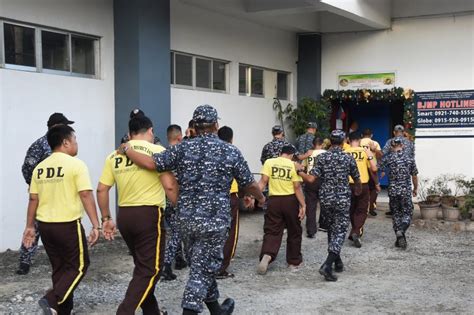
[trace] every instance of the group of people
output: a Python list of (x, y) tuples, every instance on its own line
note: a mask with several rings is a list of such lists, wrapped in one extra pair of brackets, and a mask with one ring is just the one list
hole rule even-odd
[(274, 126), (272, 130), (273, 140), (264, 146), (261, 155), (262, 167), (260, 185), (262, 191), (268, 185), (268, 201), (264, 225), (264, 238), (257, 270), (258, 274), (265, 274), (271, 262), (276, 259), (285, 228), (287, 232), (287, 247), (286, 258), (289, 268), (297, 269), (303, 261), (301, 252), (302, 234), (301, 222), (306, 214), (306, 232), (308, 238), (314, 238), (318, 228), (316, 220), (316, 207), (320, 202), (319, 230), (326, 231), (328, 239), (328, 256), (318, 271), (328, 281), (337, 281), (333, 272), (343, 272), (344, 266), (340, 255), (350, 222), (351, 228), (348, 237), (358, 249), (362, 246), (361, 239), (368, 214), (376, 215), (375, 209), (377, 195), (380, 190), (378, 171), (381, 170), (384, 177), (387, 172), (389, 179), (388, 193), (390, 210), (388, 214), (392, 215), (394, 231), (396, 235), (395, 246), (406, 250), (407, 244), (405, 233), (410, 225), (413, 211), (412, 197), (416, 196), (418, 183), (413, 143), (404, 137), (404, 128), (400, 124), (394, 127), (394, 137), (388, 140), (383, 149), (372, 138), (372, 131), (367, 129), (362, 134), (353, 129), (347, 136), (343, 130), (333, 130), (328, 140), (316, 136), (317, 126), (316, 122), (309, 122), (306, 133), (297, 138), (296, 147), (286, 140), (282, 126)]
[[(265, 275), (269, 265), (277, 257), (285, 227), (288, 232), (286, 259), (290, 268), (297, 269), (304, 259), (301, 253), (302, 229), (301, 222), (306, 215), (307, 237), (314, 237), (318, 229), (316, 221), (316, 204), (320, 201), (321, 209), (319, 225), (328, 232), (328, 257), (319, 270), (327, 281), (336, 281), (332, 271), (343, 272), (343, 264), (340, 254), (350, 221), (353, 225), (349, 237), (359, 248), (370, 197), (369, 180), (373, 180), (378, 188), (377, 168), (386, 170), (390, 179), (389, 195), (398, 247), (406, 248), (405, 230), (409, 228), (412, 210), (411, 193), (416, 194), (416, 170), (413, 147), (397, 134), (387, 143), (389, 147), (372, 154), (375, 146), (370, 141), (365, 145), (357, 133), (349, 134), (350, 146), (343, 131), (334, 129), (329, 139), (316, 138), (317, 123), (308, 123), (308, 133), (298, 139), (298, 149), (285, 140), (283, 128), (275, 125), (272, 130), (274, 139), (264, 147), (261, 158), (262, 166), (260, 182), (256, 182), (241, 152), (233, 144), (233, 130), (226, 126), (219, 128), (217, 111), (210, 104), (196, 107), (184, 138), (179, 125), (170, 125), (167, 130), (168, 146), (164, 148), (154, 134), (152, 121), (139, 109), (131, 111), (128, 132), (119, 148), (107, 155), (96, 191), (100, 214), (99, 220), (87, 166), (77, 158), (78, 146), (72, 123), (62, 113), (54, 113), (48, 120), (48, 132), (29, 147), (22, 171), (30, 190), (26, 226), (23, 236), (18, 274), (27, 274), (40, 236), (53, 269), (52, 278), (53, 286), (38, 302), (45, 314), (70, 314), (73, 308), (73, 293), (89, 267), (88, 245), (93, 247), (101, 233), (106, 240), (113, 240), (118, 228), (134, 260), (133, 276), (116, 314), (134, 314), (140, 307), (144, 314), (166, 314), (160, 308), (154, 294), (155, 285), (161, 276), (165, 280), (176, 280), (172, 265), (177, 269), (189, 266), (189, 274), (182, 300), (183, 314), (198, 314), (206, 304), (211, 314), (232, 314), (235, 303), (230, 297), (219, 304), (219, 292), (216, 279), (234, 277), (227, 269), (236, 249), (239, 227), (239, 209), (266, 205), (263, 242), (257, 272)], [(109, 193), (114, 184), (117, 188), (118, 208), (116, 220), (111, 215)], [(93, 226), (87, 237), (81, 223), (83, 208)], [(413, 177), (414, 187), (412, 191), (409, 176)], [(262, 194), (268, 188), (268, 199)]]

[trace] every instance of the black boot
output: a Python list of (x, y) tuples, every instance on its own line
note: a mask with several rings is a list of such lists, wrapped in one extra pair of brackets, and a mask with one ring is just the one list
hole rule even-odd
[(357, 248), (361, 248), (362, 245), (360, 239), (359, 235), (358, 235), (354, 233), (354, 234), (351, 235), (351, 238), (355, 247)]
[(30, 265), (26, 263), (20, 263), (19, 267), (16, 272), (19, 275), (24, 275), (28, 274), (30, 269)]
[(185, 268), (189, 265), (187, 263), (181, 255), (177, 255), (175, 261), (175, 270), (180, 270)]
[(326, 260), (320, 268), (319, 271), (320, 274), (323, 275), (326, 281), (337, 281), (337, 277), (332, 273), (332, 265), (335, 261), (336, 260), (338, 255), (334, 253), (331, 252), (330, 251)]
[(235, 302), (232, 298), (228, 298), (221, 304), (219, 304), (218, 301), (206, 302), (205, 303), (209, 310), (211, 315), (228, 315), (232, 314), (233, 311), (235, 306)]
[(164, 267), (162, 276), (163, 280), (167, 281), (171, 281), (176, 279), (177, 277), (173, 272), (170, 264), (165, 264)]
[(396, 234), (397, 239), (396, 240), (395, 246), (400, 248), (402, 249), (406, 249), (407, 247), (407, 243), (405, 235), (406, 234), (401, 231), (397, 231)]
[(341, 255), (338, 255), (334, 263), (335, 265), (334, 271), (338, 273), (340, 273), (344, 271), (344, 265), (342, 260), (340, 256)]

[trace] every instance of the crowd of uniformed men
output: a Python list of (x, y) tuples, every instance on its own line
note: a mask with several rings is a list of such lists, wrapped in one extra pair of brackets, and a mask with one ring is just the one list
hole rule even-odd
[[(105, 239), (113, 241), (117, 227), (126, 243), (135, 265), (133, 276), (116, 314), (133, 314), (141, 308), (144, 314), (166, 314), (159, 307), (154, 294), (155, 285), (159, 279), (176, 280), (172, 266), (179, 269), (189, 266), (189, 274), (182, 300), (183, 315), (201, 313), (205, 303), (211, 314), (232, 314), (235, 302), (230, 297), (219, 304), (219, 292), (216, 280), (235, 276), (227, 270), (236, 249), (239, 230), (239, 209), (265, 208), (264, 233), (257, 273), (265, 274), (271, 262), (277, 258), (285, 228), (287, 232), (286, 260), (290, 269), (299, 269), (303, 260), (301, 248), (303, 230), (301, 224), (306, 215), (306, 236), (313, 239), (318, 230), (327, 232), (328, 256), (318, 272), (328, 281), (337, 281), (333, 271), (342, 272), (344, 268), (340, 253), (351, 222), (349, 238), (359, 249), (368, 213), (375, 215), (376, 197), (380, 190), (378, 170), (388, 174), (390, 207), (396, 239), (395, 246), (405, 249), (407, 245), (405, 233), (410, 225), (413, 208), (412, 197), (417, 195), (417, 176), (413, 144), (403, 136), (403, 126), (395, 126), (394, 135), (383, 148), (373, 139), (371, 131), (345, 133), (341, 130), (333, 130), (327, 140), (318, 136), (316, 122), (308, 122), (307, 133), (298, 137), (296, 147), (286, 140), (282, 126), (272, 127), (273, 140), (264, 146), (261, 156), (262, 167), (260, 181), (256, 182), (241, 152), (233, 144), (233, 130), (226, 126), (219, 129), (217, 111), (209, 104), (196, 107), (184, 137), (179, 125), (170, 125), (167, 129), (168, 147), (161, 146), (153, 131), (153, 122), (138, 108), (130, 112), (129, 129), (119, 148), (107, 155), (97, 189), (97, 200), (101, 216), (99, 220), (87, 166), (77, 158), (78, 145), (71, 121), (60, 113), (51, 114), (47, 124), (49, 132), (32, 144), (27, 152), (22, 170), (30, 192), (26, 226), (21, 247), (18, 274), (27, 274), (40, 237), (52, 266), (52, 287), (38, 302), (44, 314), (70, 314), (73, 308), (73, 293), (89, 267), (88, 247), (96, 243), (101, 232)], [(109, 206), (109, 191), (115, 184), (117, 188), (118, 208), (115, 224)], [(92, 229), (87, 237), (81, 223), (84, 208), (92, 224)], [(318, 202), (320, 206), (319, 222), (316, 215)]]

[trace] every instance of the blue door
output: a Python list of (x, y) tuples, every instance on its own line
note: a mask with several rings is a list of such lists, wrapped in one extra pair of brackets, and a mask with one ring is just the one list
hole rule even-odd
[[(386, 142), (391, 136), (391, 126), (392, 122), (391, 113), (391, 104), (387, 102), (371, 102), (369, 103), (361, 103), (358, 105), (354, 105), (351, 110), (351, 120), (357, 120), (359, 127), (359, 131), (362, 132), (368, 128), (372, 130), (373, 134), (373, 140), (377, 141), (383, 149)], [(383, 186), (387, 186), (388, 182), (387, 175), (379, 182)]]

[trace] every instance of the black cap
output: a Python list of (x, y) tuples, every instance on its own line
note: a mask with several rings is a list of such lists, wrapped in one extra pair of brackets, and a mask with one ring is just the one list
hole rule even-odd
[(47, 123), (48, 128), (49, 128), (55, 125), (69, 125), (74, 123), (74, 121), (71, 121), (66, 118), (62, 113), (53, 113), (49, 118), (49, 119)]
[(317, 129), (318, 127), (317, 123), (315, 122), (308, 122), (307, 127), (308, 128), (313, 128)]
[(396, 125), (393, 130), (395, 131), (399, 131), (403, 132), (404, 131), (404, 127), (401, 125)]
[(295, 154), (296, 152), (296, 148), (294, 146), (290, 145), (286, 145), (284, 146), (283, 146), (281, 150), (281, 154)]

